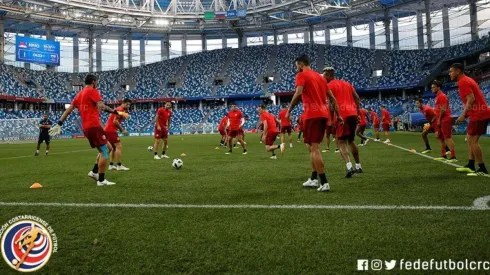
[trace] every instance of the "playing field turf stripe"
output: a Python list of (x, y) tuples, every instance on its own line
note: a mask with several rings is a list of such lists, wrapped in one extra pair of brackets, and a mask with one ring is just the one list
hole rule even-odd
[(481, 211), (490, 210), (488, 207), (462, 206), (421, 206), (399, 205), (249, 205), (245, 204), (241, 205), (210, 205), (204, 204), (200, 205), (190, 204), (117, 204), (95, 203), (47, 203), (9, 202), (0, 202), (0, 206), (6, 206), (57, 207), (68, 207), (91, 208), (182, 208), (186, 209), (190, 208), (207, 209), (308, 209), (353, 210), (430, 210), (445, 211), (449, 210), (474, 211)]
[[(83, 149), (85, 150), (80, 150), (70, 151), (55, 153), (49, 153), (49, 155), (58, 155), (74, 153), (80, 152), (93, 151), (93, 149)], [(0, 160), (16, 159), (23, 158), (32, 158), (33, 156), (33, 154), (25, 156), (5, 157), (7, 158), (0, 158)], [(42, 153), (39, 154), (42, 155)]]
[[(434, 160), (434, 158), (430, 156), (421, 153), (415, 152), (411, 152), (410, 149), (405, 148), (394, 144), (390, 143), (391, 145), (386, 144), (386, 145), (400, 149), (417, 155), (433, 160)], [(450, 163), (443, 161), (438, 161), (441, 163), (455, 167), (459, 168), (460, 167), (464, 167), (462, 166), (454, 163)], [(373, 140), (372, 138), (371, 140)]]

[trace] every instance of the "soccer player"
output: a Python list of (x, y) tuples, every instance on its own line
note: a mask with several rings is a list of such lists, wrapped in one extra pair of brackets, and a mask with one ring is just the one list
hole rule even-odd
[(369, 108), (370, 119), (372, 123), (374, 132), (375, 134), (375, 141), (380, 141), (380, 136), (379, 131), (380, 125), (378, 113), (374, 112), (373, 108)]
[[(485, 134), (487, 126), (490, 120), (490, 109), (477, 83), (472, 79), (464, 74), (464, 66), (458, 62), (450, 66), (449, 75), (452, 81), (457, 81), (458, 83), (459, 94), (464, 106), (464, 110), (456, 122), (458, 124), (462, 123), (468, 116), (469, 120), (467, 130), (468, 136), (467, 138), (469, 163), (465, 167), (457, 168), (457, 171), (463, 172), (467, 172), (469, 176), (489, 176), (488, 172), (483, 160), (482, 150), (479, 143), (479, 139), (481, 135)], [(475, 162), (478, 167), (476, 170)]]
[[(431, 86), (431, 91), (436, 94), (435, 107), (434, 111), (437, 127), (435, 131), (436, 135), (440, 142), (441, 148), (441, 156), (438, 160), (447, 160), (447, 162), (457, 162), (455, 151), (455, 147), (454, 142), (452, 138), (452, 121), (448, 97), (441, 91), (442, 84), (440, 81), (434, 80)], [(447, 147), (449, 147), (451, 155), (451, 157), (448, 161), (446, 156), (447, 152)]]
[(337, 127), (337, 121), (336, 115), (331, 112), (330, 113), (330, 118), (334, 119), (330, 119), (327, 123), (326, 130), (326, 149), (321, 151), (323, 152), (321, 153), (326, 153), (330, 151), (331, 136), (333, 137), (332, 141), (334, 141), (336, 145), (335, 153), (336, 153), (340, 152), (338, 148), (339, 148), (339, 144), (338, 139), (335, 138), (335, 135)]
[(303, 114), (301, 115), (297, 118), (298, 131), (298, 135), (297, 142), (301, 142), (301, 136), (303, 132)]
[[(166, 151), (168, 142), (168, 130), (170, 129), (172, 112), (171, 107), (172, 109), (172, 102), (167, 102), (164, 107), (159, 108), (157, 111), (155, 121), (154, 136), (155, 140), (153, 148), (154, 150), (154, 159), (159, 160), (163, 158), (167, 159), (170, 158), (166, 155)], [(158, 156), (158, 148), (162, 139), (163, 139), (163, 144), (161, 157)]]
[(227, 141), (227, 136), (225, 130), (226, 124), (228, 119), (226, 115), (221, 119), (218, 129), (221, 136), (220, 146), (224, 148)]
[(281, 127), (281, 143), (284, 144), (284, 137), (286, 133), (289, 135), (290, 148), (293, 148), (292, 139), (292, 127), (290, 119), (286, 119), (285, 114), (286, 116), (287, 110), (287, 106), (285, 103), (282, 107), (284, 108), (280, 111), (279, 116)]
[(422, 134), (422, 138), (426, 146), (426, 148), (422, 153), (422, 154), (426, 154), (431, 152), (431, 148), (429, 143), (428, 136), (429, 133), (432, 132), (434, 133), (436, 130), (437, 124), (435, 113), (433, 108), (432, 108), (428, 105), (423, 104), (423, 100), (421, 98), (417, 98), (419, 99), (416, 99), (416, 106), (424, 116), (430, 125), (429, 129), (424, 128)]
[(237, 107), (236, 103), (231, 103), (231, 110), (227, 115), (228, 119), (226, 129), (227, 130), (229, 150), (226, 154), (231, 154), (233, 146), (233, 139), (237, 137), (243, 149), (243, 154), (246, 155), (247, 153), (246, 145), (242, 137), (243, 136), (239, 136), (239, 131), (242, 127), (244, 125), (245, 121), (244, 117), (242, 113)]
[(367, 126), (368, 116), (368, 112), (364, 108), (360, 108), (360, 113), (359, 124), (356, 130), (356, 135), (361, 138), (361, 142), (359, 146), (366, 146), (369, 140), (364, 135), (365, 130)]
[(82, 122), (82, 126), (85, 137), (87, 138), (92, 148), (97, 148), (98, 152), (96, 163), (93, 168), (87, 175), (97, 181), (97, 186), (115, 185), (115, 182), (109, 182), (105, 177), (105, 172), (110, 151), (112, 151), (112, 145), (107, 143), (106, 135), (101, 125), (99, 111), (103, 111), (116, 114), (129, 119), (129, 114), (115, 110), (114, 110), (104, 104), (101, 96), (97, 89), (97, 77), (92, 74), (88, 74), (85, 78), (85, 88), (80, 92), (76, 96), (69, 107), (67, 108), (58, 122), (55, 126), (51, 128), (49, 132), (50, 136), (54, 136), (60, 133), (62, 124), (76, 107), (79, 111)]
[(268, 112), (266, 107), (264, 104), (260, 104), (258, 109), (259, 115), (259, 119), (264, 126), (264, 133), (262, 136), (262, 140), (265, 144), (266, 152), (272, 152), (271, 159), (278, 159), (274, 151), (280, 149), (283, 153), (285, 149), (285, 145), (282, 141), (280, 145), (274, 145), (274, 142), (279, 134), (279, 133), (274, 115)]
[(50, 147), (50, 139), (49, 130), (51, 127), (53, 123), (48, 119), (48, 115), (44, 114), (43, 118), (39, 123), (39, 127), (40, 131), (38, 139), (37, 148), (34, 156), (39, 156), (39, 151), (41, 143), (45, 142), (46, 144), (46, 148), (45, 155), (48, 155)]
[(385, 106), (381, 106), (382, 118), (381, 120), (385, 138), (386, 140), (383, 142), (386, 144), (390, 143), (389, 134), (390, 127), (391, 121), (391, 116), (389, 112)]
[[(351, 178), (356, 173), (362, 173), (362, 169), (360, 161), (359, 152), (355, 140), (356, 130), (360, 113), (360, 100), (357, 93), (351, 84), (343, 80), (339, 80), (335, 78), (335, 71), (333, 67), (327, 67), (323, 69), (324, 74), (323, 75), (327, 82), (329, 88), (337, 101), (339, 112), (344, 123), (337, 125), (336, 137), (339, 141), (340, 152), (342, 157), (346, 163), (346, 178)], [(354, 168), (349, 156), (349, 150), (348, 145), (356, 163)]]
[(302, 55), (296, 59), (296, 65), (298, 73), (296, 76), (296, 90), (289, 107), (286, 118), (290, 118), (292, 111), (298, 102), (300, 97), (302, 98), (304, 112), (303, 117), (304, 142), (307, 146), (310, 153), (310, 159), (312, 167), (312, 172), (311, 177), (302, 185), (305, 187), (314, 187), (318, 186), (317, 177), (320, 177), (320, 187), (316, 190), (320, 192), (325, 192), (330, 190), (324, 169), (324, 164), (320, 149), (320, 144), (322, 143), (326, 128), (329, 109), (327, 105), (327, 96), (335, 112), (338, 116), (340, 121), (342, 121), (339, 112), (336, 100), (328, 86), (326, 80), (318, 73), (312, 70), (310, 66), (310, 60), (308, 56)]
[[(121, 124), (124, 118), (120, 116), (115, 114), (111, 114), (108, 120), (104, 129), (106, 134), (107, 140), (111, 145), (113, 149), (110, 155), (110, 159), (109, 170), (128, 171), (130, 169), (122, 165), (121, 158), (122, 160), (122, 144), (120, 139), (118, 135), (118, 130), (125, 135), (128, 135), (128, 132), (123, 128)], [(123, 112), (127, 113), (131, 105), (132, 101), (129, 99), (124, 99), (121, 105), (115, 109), (116, 111)], [(117, 161), (117, 166), (114, 166), (114, 159), (118, 160)]]

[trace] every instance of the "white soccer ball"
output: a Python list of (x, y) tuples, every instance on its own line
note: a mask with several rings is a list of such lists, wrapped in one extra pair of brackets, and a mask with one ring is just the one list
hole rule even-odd
[(148, 148), (147, 148), (149, 152), (152, 152), (153, 150), (153, 146), (148, 146)]
[(180, 159), (174, 159), (172, 163), (172, 167), (173, 167), (178, 170), (182, 168), (183, 164), (183, 161)]

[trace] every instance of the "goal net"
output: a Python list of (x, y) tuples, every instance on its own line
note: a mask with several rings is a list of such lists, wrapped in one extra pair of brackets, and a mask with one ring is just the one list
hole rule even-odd
[(39, 123), (40, 119), (0, 119), (0, 143), (9, 143), (30, 142), (37, 141), (39, 134)]
[(211, 123), (192, 123), (190, 124), (181, 124), (181, 134), (207, 134), (216, 133), (218, 132), (217, 127), (219, 126)]

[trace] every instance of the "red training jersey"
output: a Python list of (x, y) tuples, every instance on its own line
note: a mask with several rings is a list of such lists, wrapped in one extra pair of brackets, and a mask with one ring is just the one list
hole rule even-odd
[(422, 113), (429, 123), (431, 123), (436, 115), (434, 109), (427, 105), (423, 105), (421, 109), (420, 107), (420, 112)]
[(157, 110), (158, 124), (161, 128), (167, 128), (167, 126), (172, 114), (172, 111), (169, 109), (164, 108), (166, 107), (162, 107)]
[(485, 120), (490, 118), (490, 110), (486, 101), (477, 83), (471, 78), (465, 75), (458, 81), (459, 94), (462, 101), (465, 106), (467, 101), (466, 96), (470, 94), (474, 95), (475, 100), (469, 111), (467, 113), (468, 118), (469, 116), (470, 121), (474, 121)]
[(326, 80), (318, 73), (314, 71), (310, 70), (305, 70), (297, 74), (295, 83), (296, 87), (302, 86), (303, 88), (302, 99), (304, 111), (304, 120), (315, 118), (329, 118), (327, 103), (326, 98), (326, 94), (328, 87)]
[[(118, 130), (118, 129), (115, 125), (114, 120), (117, 119), (120, 123), (123, 119), (124, 121), (124, 118), (120, 116), (115, 114), (111, 114), (105, 126), (104, 131), (107, 132), (117, 132)], [(121, 106), (120, 106), (115, 109), (116, 110), (121, 112), (125, 112), (124, 108)]]
[(328, 83), (329, 90), (331, 90), (337, 101), (338, 106), (340, 115), (343, 119), (350, 116), (357, 116), (357, 106), (354, 100), (353, 94), (355, 90), (351, 84), (343, 80), (334, 79)]
[(100, 114), (96, 103), (103, 100), (98, 90), (91, 87), (86, 87), (78, 93), (74, 99), (71, 104), (79, 110), (82, 121), (82, 126), (83, 130), (96, 127), (101, 127)]
[(279, 118), (281, 122), (281, 127), (291, 127), (291, 122), (287, 119), (286, 118), (287, 109), (282, 109), (284, 110), (281, 110), (279, 114)]
[(219, 124), (219, 129), (224, 130), (226, 127), (227, 122), (228, 118), (227, 116), (224, 116), (221, 120)]
[(367, 111), (364, 109), (360, 109), (360, 121), (359, 126), (366, 126), (367, 124)]
[(391, 123), (391, 119), (390, 114), (387, 109), (383, 109), (382, 112), (382, 119), (383, 119), (382, 123), (385, 124), (389, 124)]
[(275, 119), (274, 115), (268, 112), (262, 112), (260, 115), (260, 119), (264, 124), (264, 120), (267, 124), (267, 134), (277, 133), (278, 131), (276, 123), (276, 119)]
[(371, 111), (370, 114), (371, 120), (373, 124), (379, 124), (379, 116), (373, 111)]
[(436, 97), (435, 104), (435, 114), (438, 119), (439, 117), (441, 112), (441, 108), (444, 107), (445, 109), (445, 111), (441, 119), (442, 120), (451, 119), (451, 113), (449, 103), (449, 101), (446, 95), (441, 91), (442, 92), (438, 92)]
[(243, 115), (241, 111), (239, 110), (233, 110), (229, 112), (227, 116), (230, 122), (230, 124), (229, 129), (233, 131), (238, 131), (240, 128), (241, 120), (243, 117)]

